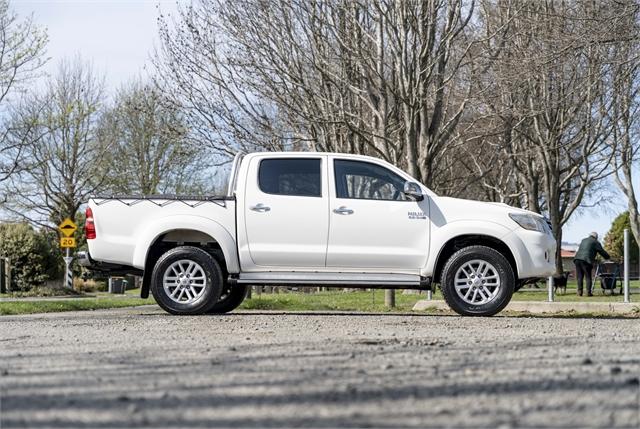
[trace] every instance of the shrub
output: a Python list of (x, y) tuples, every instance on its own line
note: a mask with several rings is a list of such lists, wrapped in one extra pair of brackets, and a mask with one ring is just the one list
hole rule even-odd
[(629, 236), (630, 263), (634, 265), (638, 263), (638, 245), (631, 231), (629, 212), (625, 211), (614, 219), (611, 228), (604, 238), (604, 245), (605, 249), (610, 255), (612, 259), (622, 261), (624, 254), (624, 228), (630, 229)]
[(46, 249), (43, 255), (44, 260), (44, 264), (46, 268), (47, 280), (61, 279), (63, 278), (64, 270), (63, 254), (61, 249), (59, 246), (59, 233), (47, 229), (43, 229), (37, 233), (44, 240)]
[(73, 287), (75, 291), (83, 293), (87, 293), (103, 291), (108, 291), (108, 284), (104, 281), (98, 281), (94, 279), (89, 279), (85, 280), (81, 278), (75, 277), (73, 283)]
[(9, 258), (11, 262), (11, 290), (25, 292), (35, 287), (42, 286), (46, 280), (58, 277), (61, 271), (61, 259), (58, 249), (53, 245), (54, 233), (36, 231), (29, 225), (25, 223), (6, 223), (0, 225), (0, 256)]

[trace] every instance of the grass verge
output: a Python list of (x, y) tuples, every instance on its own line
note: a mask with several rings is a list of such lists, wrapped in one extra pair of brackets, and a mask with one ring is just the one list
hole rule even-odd
[[(265, 294), (259, 295), (254, 292), (252, 299), (244, 302), (241, 308), (246, 309), (307, 311), (317, 310), (350, 311), (377, 311), (381, 312), (400, 311), (410, 311), (416, 302), (426, 298), (426, 294), (419, 294), (403, 295), (401, 290), (396, 292), (396, 309), (389, 309), (384, 306), (384, 290), (362, 291), (348, 292), (334, 291), (314, 293), (293, 293)], [(619, 295), (612, 296), (602, 295), (597, 291), (593, 297), (583, 296), (576, 296), (575, 289), (567, 289), (566, 294), (555, 294), (555, 300), (559, 302), (622, 302), (623, 298)], [(548, 298), (546, 289), (516, 292), (513, 296), (513, 301), (546, 301)], [(439, 290), (433, 293), (433, 299), (443, 299)]]
[(244, 309), (259, 310), (319, 311), (350, 311), (373, 312), (402, 312), (411, 311), (417, 301), (425, 298), (425, 295), (403, 295), (400, 291), (396, 293), (396, 308), (390, 309), (384, 306), (384, 290), (360, 291), (350, 292), (334, 291), (311, 293), (293, 293), (263, 294), (259, 295), (254, 292), (251, 299), (244, 302), (240, 308)]
[(84, 298), (86, 299), (46, 301), (24, 301), (0, 302), (0, 315), (13, 315), (69, 311), (79, 311), (126, 307), (145, 305), (156, 303), (152, 300), (146, 300), (138, 298)]
[[(246, 300), (239, 308), (249, 310), (315, 311), (349, 311), (389, 313), (394, 312), (410, 312), (417, 301), (426, 298), (425, 294), (402, 294), (402, 290), (396, 292), (396, 308), (390, 309), (384, 306), (384, 290), (344, 292), (337, 290), (332, 291), (313, 293), (290, 293), (258, 294), (254, 291), (252, 299)], [(78, 299), (38, 300), (0, 302), (0, 315), (8, 315), (104, 309), (146, 305), (155, 303), (153, 299), (139, 299), (139, 289), (127, 290), (126, 295), (116, 296), (100, 292), (94, 297)], [(559, 294), (555, 297), (558, 302), (622, 302), (622, 296), (604, 296), (598, 293), (593, 297), (577, 297), (574, 289), (568, 289), (565, 295)], [(512, 298), (516, 301), (547, 301), (547, 290), (539, 290), (517, 292)], [(443, 299), (438, 290), (433, 295), (433, 299)], [(634, 302), (637, 294), (631, 298)]]
[[(313, 293), (289, 293), (253, 295), (252, 299), (245, 301), (240, 308), (248, 310), (316, 311), (350, 311), (387, 313), (392, 312), (411, 312), (416, 301), (427, 298), (424, 294), (418, 295), (403, 295), (400, 290), (396, 295), (396, 307), (392, 309), (384, 307), (384, 291), (378, 290), (374, 292), (368, 291), (344, 292), (337, 291)], [(521, 317), (564, 317), (568, 318), (583, 317), (609, 318), (614, 317), (626, 318), (631, 317), (640, 317), (640, 313), (626, 314), (598, 313), (580, 313), (569, 311), (538, 314), (523, 312), (508, 311), (503, 313), (504, 316)], [(622, 297), (577, 297), (568, 293), (565, 295), (560, 295), (558, 301), (570, 302), (604, 302), (622, 301)], [(529, 301), (546, 301), (547, 297), (546, 291), (519, 292), (514, 295), (514, 300)], [(437, 314), (448, 313), (434, 308), (429, 308), (419, 313), (433, 313)], [(442, 299), (441, 293), (434, 293), (433, 299)]]

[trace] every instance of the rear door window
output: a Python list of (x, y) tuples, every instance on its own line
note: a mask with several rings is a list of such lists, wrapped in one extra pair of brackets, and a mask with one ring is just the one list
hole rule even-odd
[(265, 193), (279, 195), (295, 196), (318, 197), (322, 197), (321, 182), (321, 159), (294, 158), (288, 159), (266, 159), (262, 160), (259, 167), (258, 180), (260, 190)]

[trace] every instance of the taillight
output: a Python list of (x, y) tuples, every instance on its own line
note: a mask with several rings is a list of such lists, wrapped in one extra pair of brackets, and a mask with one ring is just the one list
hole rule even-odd
[(93, 215), (91, 208), (87, 207), (85, 214), (86, 216), (84, 229), (85, 233), (86, 239), (95, 239), (96, 237), (96, 233)]

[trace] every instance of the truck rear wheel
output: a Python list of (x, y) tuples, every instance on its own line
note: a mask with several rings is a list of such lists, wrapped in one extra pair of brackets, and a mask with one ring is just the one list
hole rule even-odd
[(223, 281), (222, 272), (220, 266), (210, 254), (199, 248), (188, 246), (181, 246), (169, 250), (160, 257), (154, 267), (151, 283), (151, 290), (156, 301), (167, 312), (178, 315), (192, 315), (206, 313), (218, 300), (222, 291)]
[(248, 289), (249, 286), (245, 285), (236, 284), (232, 286), (229, 285), (225, 287), (219, 299), (212, 308), (207, 311), (207, 313), (214, 314), (220, 314), (232, 311), (241, 305), (247, 295)]
[(503, 310), (510, 301), (515, 288), (515, 278), (513, 270), (507, 259), (500, 253), (494, 249), (484, 246), (470, 246), (462, 249), (453, 254), (447, 262), (443, 270), (441, 286), (444, 299), (451, 308), (458, 314), (468, 316), (492, 316)]

